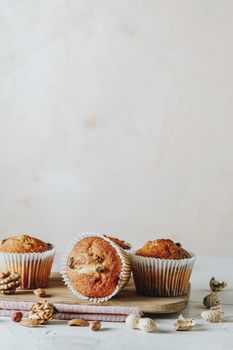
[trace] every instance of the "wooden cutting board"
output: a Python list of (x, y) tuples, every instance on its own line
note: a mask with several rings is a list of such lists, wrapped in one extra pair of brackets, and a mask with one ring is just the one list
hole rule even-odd
[[(143, 313), (162, 314), (179, 312), (186, 307), (189, 300), (190, 290), (190, 286), (187, 294), (183, 296), (173, 297), (154, 297), (141, 295), (136, 292), (133, 279), (131, 279), (126, 287), (118, 294), (110, 300), (104, 303), (100, 303), (99, 305), (114, 306), (125, 306), (138, 307), (142, 309)], [(71, 304), (85, 305), (98, 304), (80, 300), (74, 295), (71, 292), (64, 284), (59, 273), (53, 273), (50, 280), (49, 285), (46, 289), (47, 295), (46, 299), (54, 303)], [(38, 301), (38, 297), (33, 294), (31, 290), (17, 290), (15, 295), (4, 295), (0, 294), (0, 301), (15, 301), (34, 302)]]

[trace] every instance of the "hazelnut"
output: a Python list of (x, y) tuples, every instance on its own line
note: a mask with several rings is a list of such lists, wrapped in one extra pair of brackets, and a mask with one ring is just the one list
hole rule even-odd
[(101, 322), (99, 320), (95, 320), (97, 321), (94, 321), (90, 323), (90, 327), (92, 331), (96, 331), (100, 330), (101, 326)]
[(11, 317), (11, 320), (14, 322), (20, 322), (21, 321), (23, 316), (22, 312), (18, 311), (16, 312), (14, 312)]
[(42, 298), (46, 296), (46, 291), (44, 289), (40, 288), (37, 289), (32, 292), (37, 296), (39, 297), (43, 297)]

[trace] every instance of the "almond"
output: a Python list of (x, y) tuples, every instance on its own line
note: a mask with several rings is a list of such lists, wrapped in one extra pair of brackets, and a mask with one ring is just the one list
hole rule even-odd
[(68, 321), (68, 325), (71, 326), (76, 326), (85, 327), (89, 326), (89, 322), (83, 319), (72, 319)]
[(28, 327), (35, 327), (39, 326), (39, 321), (37, 320), (31, 320), (25, 319), (27, 320), (23, 320), (19, 323), (23, 326)]

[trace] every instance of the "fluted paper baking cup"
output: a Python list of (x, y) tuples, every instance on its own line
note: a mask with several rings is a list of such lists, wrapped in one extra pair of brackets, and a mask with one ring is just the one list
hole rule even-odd
[(185, 295), (188, 291), (189, 282), (191, 274), (195, 260), (194, 254), (190, 253), (191, 257), (183, 259), (178, 260), (172, 259), (161, 259), (139, 256), (131, 253), (129, 254), (132, 268), (133, 276), (136, 288), (139, 293), (152, 296), (176, 296)]
[[(92, 232), (86, 232), (88, 233), (83, 233), (75, 235), (68, 243), (64, 253), (62, 257), (61, 263), (61, 267), (60, 271), (64, 282), (74, 295), (75, 295), (80, 299), (86, 300), (97, 303), (100, 302), (104, 302), (110, 299), (115, 295), (123, 288), (127, 285), (131, 275), (131, 266), (129, 257), (127, 253), (119, 246), (108, 238), (103, 234)], [(71, 251), (76, 244), (83, 239), (88, 237), (98, 237), (103, 239), (109, 243), (116, 251), (120, 258), (122, 263), (122, 267), (117, 286), (113, 292), (109, 295), (105, 297), (97, 298), (93, 297), (89, 297), (81, 293), (74, 288), (67, 274), (67, 260)]]
[(49, 279), (54, 258), (55, 254), (55, 250), (53, 247), (52, 249), (41, 253), (0, 253), (0, 271), (3, 272), (9, 271), (12, 272), (17, 272), (21, 275), (21, 280), (20, 289), (31, 289), (43, 287), (47, 287)]

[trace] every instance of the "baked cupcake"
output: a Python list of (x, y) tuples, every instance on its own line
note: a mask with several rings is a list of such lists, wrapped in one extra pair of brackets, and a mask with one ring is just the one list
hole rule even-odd
[(158, 239), (153, 241), (149, 241), (141, 248), (137, 250), (134, 254), (130, 254), (130, 257), (134, 280), (137, 291), (142, 294), (156, 296), (174, 296), (183, 295), (187, 293), (192, 270), (195, 259), (194, 255), (183, 248), (180, 243), (175, 243), (169, 239)]
[(47, 286), (55, 253), (55, 250), (53, 246), (38, 239), (27, 235), (22, 235), (20, 236), (14, 236), (3, 240), (0, 245), (0, 271), (2, 272), (6, 271), (17, 272), (21, 275), (21, 280), (20, 289), (32, 289)]
[(108, 238), (119, 246), (124, 250), (127, 251), (131, 249), (131, 244), (123, 240), (118, 239), (120, 238), (112, 237), (107, 235), (103, 235)]
[(75, 295), (82, 299), (98, 302), (105, 301), (109, 299), (119, 292), (128, 282), (131, 274), (131, 270), (129, 256), (121, 246), (126, 246), (126, 243), (117, 239), (108, 237), (104, 235), (92, 233), (84, 233), (73, 238), (71, 242), (69, 243), (65, 254), (63, 260), (61, 272), (65, 283)]

